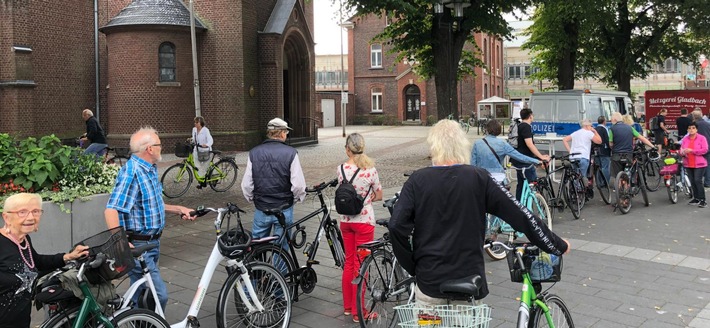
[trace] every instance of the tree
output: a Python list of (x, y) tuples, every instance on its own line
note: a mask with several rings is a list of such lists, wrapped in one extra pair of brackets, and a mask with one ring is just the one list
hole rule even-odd
[(457, 101), (456, 92), (458, 77), (473, 73), (474, 66), (483, 66), (482, 61), (472, 52), (463, 50), (466, 43), (474, 44), (472, 32), (482, 32), (507, 37), (511, 34), (502, 13), (526, 7), (531, 0), (472, 0), (470, 6), (464, 9), (463, 17), (455, 18), (447, 8), (443, 14), (434, 14), (433, 7), (437, 0), (342, 0), (345, 7), (358, 15), (387, 15), (393, 19), (391, 24), (384, 29), (375, 39), (383, 42), (389, 46), (388, 52), (397, 54), (397, 61), (406, 60), (417, 63), (413, 68), (417, 74), (425, 78), (435, 77), (438, 118), (443, 118), (450, 114), (457, 116)]

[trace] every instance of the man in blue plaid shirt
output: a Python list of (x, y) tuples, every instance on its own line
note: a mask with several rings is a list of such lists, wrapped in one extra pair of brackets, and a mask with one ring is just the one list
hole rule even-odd
[[(160, 182), (156, 164), (161, 160), (161, 143), (156, 131), (149, 127), (144, 127), (135, 132), (130, 138), (130, 149), (133, 154), (128, 162), (119, 171), (114, 189), (107, 204), (105, 212), (105, 218), (109, 229), (119, 226), (123, 226), (127, 232), (129, 241), (135, 246), (139, 246), (147, 244), (157, 244), (158, 247), (146, 252), (143, 256), (150, 270), (152, 279), (158, 294), (159, 302), (164, 310), (166, 306), (168, 298), (165, 284), (161, 277), (158, 264), (160, 251), (159, 247), (161, 234), (165, 225), (165, 211), (178, 214), (184, 219), (194, 220), (195, 216), (190, 216), (191, 209), (184, 206), (165, 204), (162, 197), (162, 186)], [(138, 263), (129, 275), (133, 283), (142, 277), (141, 269)], [(136, 303), (144, 288), (140, 288), (136, 293), (133, 300)]]

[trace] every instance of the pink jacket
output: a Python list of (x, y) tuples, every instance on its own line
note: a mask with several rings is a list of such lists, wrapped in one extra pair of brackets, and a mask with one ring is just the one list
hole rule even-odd
[(703, 135), (697, 134), (695, 138), (691, 140), (690, 135), (686, 135), (681, 141), (681, 149), (685, 149), (689, 148), (693, 151), (690, 153), (685, 155), (686, 157), (683, 163), (684, 166), (690, 168), (698, 168), (707, 167), (708, 165), (706, 158), (704, 156), (708, 151), (708, 143), (706, 138)]

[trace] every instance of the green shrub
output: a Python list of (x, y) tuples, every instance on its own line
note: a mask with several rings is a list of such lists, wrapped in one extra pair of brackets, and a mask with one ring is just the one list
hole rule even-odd
[(433, 115), (429, 115), (428, 117), (427, 115), (427, 120), (426, 122), (427, 126), (433, 126), (437, 121)]

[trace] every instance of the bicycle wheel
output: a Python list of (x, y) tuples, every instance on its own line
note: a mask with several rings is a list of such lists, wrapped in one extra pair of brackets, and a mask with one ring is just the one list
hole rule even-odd
[(549, 207), (543, 196), (538, 192), (534, 196), (536, 201), (533, 206), (533, 214), (539, 217), (542, 222), (547, 225), (550, 230), (552, 230), (552, 218)]
[(611, 187), (609, 182), (601, 171), (601, 170), (596, 170), (595, 180), (595, 184), (600, 194), (602, 199), (605, 204), (611, 204)]
[(129, 159), (129, 158), (121, 156), (115, 156), (111, 158), (105, 163), (113, 165), (117, 165), (120, 167), (122, 167)]
[(189, 166), (184, 163), (179, 163), (168, 168), (163, 175), (161, 181), (163, 188), (163, 194), (169, 198), (175, 198), (184, 195), (187, 191), (193, 180), (193, 176)]
[(156, 313), (146, 309), (133, 308), (124, 311), (111, 318), (115, 328), (119, 328), (123, 327), (130, 328), (136, 327), (147, 328), (169, 328), (170, 324)]
[(584, 195), (579, 193), (578, 186), (576, 186), (577, 182), (577, 178), (568, 179), (565, 183), (565, 191), (564, 196), (568, 207), (571, 211), (575, 219), (579, 219), (581, 216), (581, 211), (583, 204)]
[(235, 272), (228, 277), (221, 289), (218, 298), (216, 319), (219, 328), (258, 327), (288, 327), (292, 310), (292, 302), (288, 284), (279, 272), (268, 264), (255, 263), (246, 264), (254, 290), (264, 308), (263, 312), (256, 311), (249, 313), (248, 309), (239, 294), (238, 290), (243, 287), (245, 294), (249, 297), (248, 293), (239, 273)]
[(269, 243), (256, 246), (245, 259), (246, 263), (258, 261), (273, 266), (276, 270), (280, 272), (287, 282), (289, 286), (289, 291), (293, 300), (297, 299), (297, 278), (292, 274), (296, 269), (294, 262), (289, 252), (278, 245)]
[(672, 175), (669, 179), (667, 183), (667, 190), (669, 198), (671, 202), (671, 203), (676, 204), (678, 200), (678, 191), (679, 187), (676, 179), (676, 175)]
[[(233, 186), (236, 181), (237, 177), (238, 169), (237, 165), (233, 161), (226, 159), (222, 159), (212, 167), (207, 175), (207, 179), (211, 188), (215, 191), (220, 192), (224, 192), (228, 190)], [(218, 179), (210, 180), (218, 176)]]
[[(57, 312), (41, 324), (39, 328), (71, 328), (74, 320), (78, 314), (81, 307), (77, 306), (64, 311)], [(93, 320), (89, 321), (93, 323)]]
[(550, 212), (550, 217), (554, 219), (556, 207), (553, 204), (552, 189), (551, 191), (552, 186), (548, 185), (546, 178), (538, 179), (538, 192), (542, 195), (545, 200)]
[(645, 182), (643, 186), (649, 191), (653, 192), (658, 190), (660, 185), (661, 179), (662, 181), (660, 172), (661, 168), (659, 161), (647, 161), (644, 165), (644, 178)]
[(683, 173), (682, 176), (683, 182), (681, 188), (684, 194), (688, 199), (692, 199), (694, 196), (689, 177), (687, 174)]
[(637, 176), (638, 181), (637, 182), (638, 187), (640, 190), (644, 204), (647, 208), (650, 204), (648, 197), (648, 193), (647, 188), (642, 187), (647, 184), (646, 183), (645, 178), (643, 175), (639, 174)]
[[(490, 214), (487, 214), (487, 227), (486, 242), (493, 241), (500, 241), (499, 238), (508, 236), (508, 234), (501, 232), (500, 219)], [(507, 258), (507, 250), (500, 246), (492, 246), (485, 249), (490, 258), (494, 260), (501, 260)]]
[(622, 214), (626, 214), (630, 211), (631, 207), (631, 200), (632, 196), (630, 179), (628, 174), (626, 171), (622, 171), (617, 174), (616, 181), (616, 195), (617, 207), (621, 212)]
[(330, 237), (330, 241), (329, 245), (332, 253), (334, 256), (335, 265), (340, 268), (344, 268), (345, 257), (344, 250), (344, 245), (341, 232), (337, 226), (333, 225), (329, 225), (326, 232)]
[[(574, 328), (574, 325), (570, 311), (563, 300), (558, 295), (549, 294), (544, 297), (544, 301), (548, 308), (550, 317), (555, 328), (566, 328), (564, 327)], [(538, 328), (542, 328), (551, 327), (551, 326), (543, 310), (538, 307), (534, 307), (532, 317), (533, 319), (531, 327)]]
[(393, 294), (395, 286), (405, 278), (404, 270), (399, 265), (395, 263), (393, 254), (383, 249), (378, 249), (365, 258), (360, 269), (360, 280), (358, 284), (358, 292), (356, 298), (357, 314), (361, 327), (396, 327), (398, 322), (397, 314), (393, 307), (406, 303), (409, 295), (409, 286), (402, 286)]
[(465, 133), (468, 133), (470, 129), (470, 126), (466, 123), (462, 123), (463, 129)]

